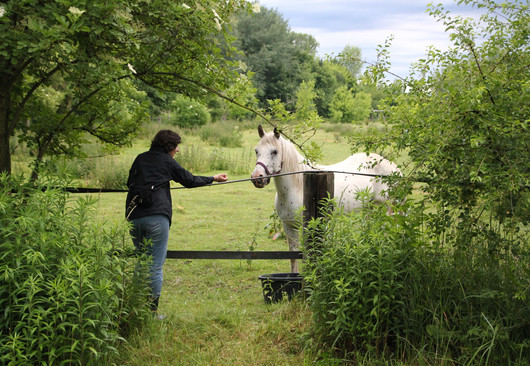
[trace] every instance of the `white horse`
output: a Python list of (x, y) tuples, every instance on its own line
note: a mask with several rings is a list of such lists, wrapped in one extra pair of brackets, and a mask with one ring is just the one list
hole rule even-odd
[[(257, 128), (261, 139), (255, 150), (257, 159), (255, 168), (251, 175), (254, 185), (258, 188), (264, 188), (270, 181), (269, 176), (273, 176), (276, 190), (275, 207), (277, 213), (282, 222), (285, 233), (288, 239), (290, 251), (296, 250), (298, 246), (298, 220), (297, 213), (303, 204), (303, 174), (281, 175), (277, 174), (311, 170), (318, 170), (340, 172), (358, 172), (375, 175), (391, 175), (395, 172), (399, 174), (399, 170), (395, 164), (376, 154), (356, 153), (341, 162), (333, 165), (312, 167), (304, 162), (304, 158), (290, 141), (284, 139), (276, 129), (272, 132), (266, 134), (261, 125)], [(385, 193), (388, 187), (381, 179), (361, 175), (334, 173), (334, 198), (346, 213), (361, 207), (361, 202), (356, 199), (356, 192), (368, 189), (373, 195), (373, 200), (379, 204), (389, 200)], [(291, 272), (298, 272), (298, 265), (296, 260), (291, 260)]]

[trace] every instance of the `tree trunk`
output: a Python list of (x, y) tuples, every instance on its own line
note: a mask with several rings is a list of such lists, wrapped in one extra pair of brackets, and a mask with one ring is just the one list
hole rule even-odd
[(38, 179), (40, 167), (43, 160), (45, 154), (51, 141), (53, 138), (53, 133), (51, 133), (42, 144), (39, 144), (38, 154), (37, 154), (30, 178), (30, 181), (34, 182)]
[(0, 174), (5, 172), (9, 174), (11, 173), (11, 162), (9, 142), (9, 135), (8, 135), (2, 131), (0, 133)]
[(10, 104), (9, 91), (4, 87), (0, 86), (0, 174), (5, 172), (9, 174), (11, 173), (11, 157), (9, 140), (11, 133), (9, 123), (9, 102)]

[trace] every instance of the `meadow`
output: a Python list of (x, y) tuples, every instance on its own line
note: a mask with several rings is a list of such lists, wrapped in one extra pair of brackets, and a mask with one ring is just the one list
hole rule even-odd
[[(115, 363), (122, 365), (295, 365), (314, 364), (317, 357), (311, 350), (310, 337), (311, 314), (305, 303), (299, 300), (289, 303), (265, 304), (258, 275), (269, 273), (290, 272), (289, 260), (193, 260), (167, 259), (164, 269), (164, 282), (159, 311), (167, 317), (162, 321), (153, 321), (135, 334), (124, 344)], [(273, 219), (274, 184), (262, 189), (255, 188), (250, 181), (191, 189), (179, 189), (176, 183), (172, 192), (174, 215), (170, 233), (169, 250), (289, 250), (285, 239), (272, 240), (271, 234), (279, 223)], [(229, 156), (240, 157), (237, 165), (245, 167), (246, 173), (230, 173), (230, 166), (226, 170), (231, 180), (249, 178), (255, 162), (253, 150), (259, 140), (256, 130), (253, 126), (242, 131), (242, 146), (223, 148), (203, 141), (191, 131), (180, 131), (184, 142), (181, 146), (182, 155), (175, 158), (185, 166), (187, 160), (193, 174), (210, 175), (216, 171), (200, 171), (193, 167), (198, 164), (189, 156), (191, 152), (208, 156), (216, 152)], [(104, 224), (112, 224), (123, 220), (125, 193), (96, 193), (98, 218)], [(329, 132), (320, 132), (316, 139), (322, 145), (325, 158), (322, 163), (330, 163), (343, 159), (350, 153), (346, 137)], [(168, 127), (155, 125), (143, 134), (147, 139), (138, 139), (132, 147), (122, 150), (118, 156), (109, 158), (120, 162), (119, 166), (129, 166), (136, 154), (148, 148), (147, 137), (153, 135), (157, 128)]]
[[(309, 303), (300, 298), (275, 304), (265, 304), (258, 275), (288, 272), (290, 267), (288, 260), (198, 260), (168, 259), (164, 268), (165, 279), (160, 304), (160, 313), (166, 316), (162, 322), (150, 316), (140, 327), (131, 326), (109, 364), (126, 365), (336, 365), (351, 362), (370, 365), (391, 360), (394, 365), (409, 364), (497, 364), (501, 360), (524, 366), (528, 349), (527, 328), (528, 264), (520, 259), (527, 255), (526, 229), (516, 236), (499, 238), (499, 244), (514, 246), (502, 251), (492, 252), (488, 241), (476, 240), (462, 247), (443, 247), (423, 223), (436, 207), (412, 206), (407, 215), (394, 216), (372, 206), (356, 215), (338, 215), (320, 228), (323, 232), (322, 255), (313, 263), (302, 264), (302, 271), (315, 290)], [(279, 221), (273, 216), (274, 184), (258, 190), (248, 181), (183, 190), (173, 183), (172, 197), (174, 213), (169, 242), (169, 250), (287, 250), (286, 239), (273, 237), (279, 230)], [(180, 130), (183, 140), (177, 161), (198, 176), (226, 172), (232, 181), (248, 178), (255, 165), (254, 148), (258, 141), (257, 122), (224, 122), (193, 130)], [(50, 160), (46, 165), (47, 171), (69, 177), (72, 186), (123, 189), (129, 167), (136, 155), (148, 149), (150, 139), (159, 129), (172, 127), (154, 123), (146, 127), (131, 146), (109, 152), (97, 144), (86, 144), (85, 151), (91, 158)], [(113, 236), (104, 233), (115, 227), (124, 227), (124, 192), (69, 195), (72, 200), (89, 196), (96, 210), (90, 223), (102, 231), (90, 236), (92, 242), (113, 243), (118, 247), (133, 248), (129, 236), (124, 230)], [(319, 163), (328, 164), (342, 160), (350, 154), (356, 135), (385, 134), (383, 126), (374, 123), (361, 126), (324, 124), (313, 140), (322, 147), (324, 157)], [(18, 151), (13, 162), (18, 172), (24, 172), (31, 158), (28, 152)], [(393, 156), (391, 152), (384, 155), (399, 163), (407, 176), (406, 156)], [(412, 190), (406, 204), (420, 198), (420, 190)]]

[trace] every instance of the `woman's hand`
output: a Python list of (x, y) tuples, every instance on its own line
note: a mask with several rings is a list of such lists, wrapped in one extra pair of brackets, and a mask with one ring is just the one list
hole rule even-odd
[(226, 182), (228, 179), (226, 174), (225, 173), (221, 173), (214, 176), (214, 181), (219, 182)]

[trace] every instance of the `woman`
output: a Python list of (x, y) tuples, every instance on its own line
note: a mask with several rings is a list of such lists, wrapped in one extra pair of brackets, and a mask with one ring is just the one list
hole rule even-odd
[(179, 150), (178, 146), (181, 142), (180, 136), (172, 130), (161, 130), (155, 136), (148, 151), (137, 156), (130, 169), (127, 185), (129, 189), (126, 201), (126, 216), (132, 225), (130, 233), (134, 244), (137, 251), (148, 254), (153, 258), (149, 269), (151, 285), (151, 309), (157, 312), (163, 279), (163, 273), (162, 269), (166, 258), (169, 233), (172, 215), (172, 203), (170, 191), (170, 181), (172, 180), (179, 183), (188, 188), (203, 186), (215, 182), (224, 182), (228, 180), (225, 173), (212, 176), (194, 176), (173, 159), (175, 155)]

